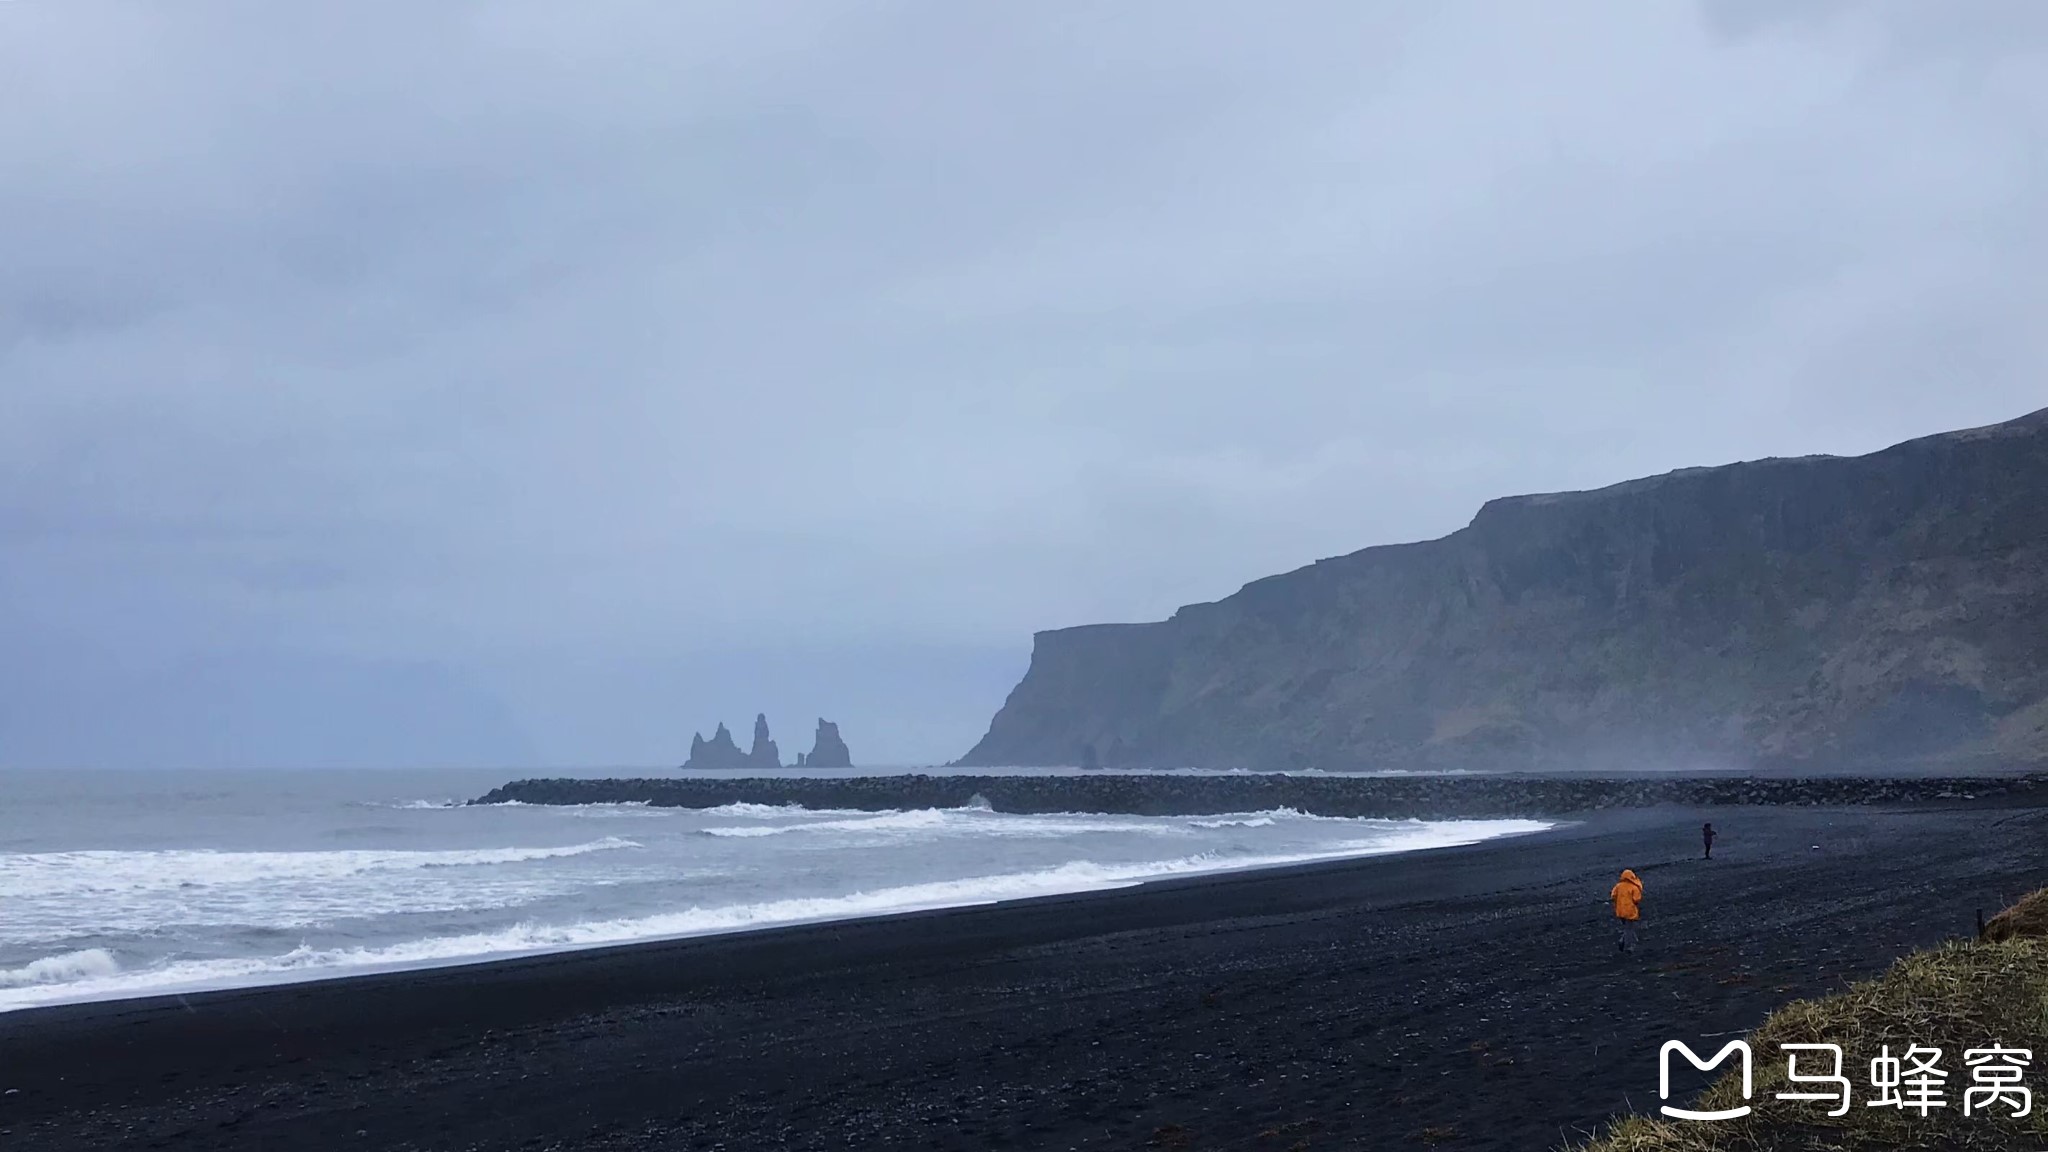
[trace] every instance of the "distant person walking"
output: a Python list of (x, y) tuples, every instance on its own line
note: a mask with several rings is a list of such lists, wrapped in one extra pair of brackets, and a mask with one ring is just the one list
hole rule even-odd
[(1643, 893), (1642, 882), (1632, 870), (1624, 869), (1609, 894), (1618, 926), (1617, 941), (1619, 951), (1623, 953), (1633, 952), (1637, 942), (1637, 925)]
[(1712, 824), (1708, 822), (1703, 824), (1702, 831), (1704, 850), (1704, 859), (1711, 860), (1712, 850), (1717, 834)]

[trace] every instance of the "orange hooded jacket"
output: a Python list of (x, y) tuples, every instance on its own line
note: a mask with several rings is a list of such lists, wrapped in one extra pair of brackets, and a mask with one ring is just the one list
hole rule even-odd
[(1643, 885), (1633, 870), (1623, 869), (1619, 880), (1610, 891), (1615, 917), (1625, 921), (1636, 921), (1639, 917), (1639, 907), (1643, 894)]

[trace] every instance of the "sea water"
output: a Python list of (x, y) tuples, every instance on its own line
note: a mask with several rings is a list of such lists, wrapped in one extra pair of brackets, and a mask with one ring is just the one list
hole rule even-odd
[(1464, 844), (1548, 827), (1528, 820), (1402, 821), (1321, 817), (1288, 810), (1165, 817), (1091, 813), (1016, 816), (976, 807), (876, 812), (736, 804), (702, 810), (603, 804), (571, 807), (464, 804), (512, 775), (501, 771), (193, 772), (0, 772), (0, 1011), (44, 1004), (262, 984), (1124, 886), (1159, 878)]

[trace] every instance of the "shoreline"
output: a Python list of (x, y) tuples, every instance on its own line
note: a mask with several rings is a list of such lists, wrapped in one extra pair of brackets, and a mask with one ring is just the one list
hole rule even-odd
[[(1656, 1097), (1655, 1050), (1665, 1040), (1750, 1028), (1781, 1003), (1875, 974), (1906, 950), (1971, 931), (1972, 909), (2037, 886), (2048, 867), (2048, 808), (1715, 808), (1723, 838), (1711, 865), (1697, 860), (1699, 809), (1612, 810), (1538, 834), (1400, 854), (1168, 880), (1111, 890), (190, 996), (64, 1005), (0, 1014), (0, 1129), (38, 1150), (150, 1147), (435, 1150), (753, 1148), (1265, 1148), (1261, 1133), (1282, 1132), (1310, 1147), (1416, 1148), (1425, 1129), (1449, 1147), (1522, 1151), (1554, 1147)], [(1615, 957), (1602, 897), (1621, 863), (1637, 868), (1649, 889), (1642, 954)]]
[(1195, 884), (1234, 876), (1353, 864), (1369, 860), (1457, 850), (1549, 835), (1585, 818), (1580, 816), (1553, 818), (1548, 827), (1495, 834), (1476, 841), (1416, 848), (1374, 849), (1284, 861), (1189, 870), (1026, 896), (966, 900), (872, 912), (821, 916), (668, 935), (656, 935), (581, 945), (549, 946), (409, 962), (405, 961), (278, 973), (278, 978), (242, 983), (198, 983), (147, 988), (124, 994), (57, 999), (14, 1007), (0, 1005), (0, 1025), (10, 1018), (57, 1009), (134, 1004), (147, 1009), (145, 1002), (185, 1005), (210, 997), (376, 977), (402, 977), (473, 966), (515, 963), (590, 952), (682, 943), (695, 940), (1034, 903), (1102, 895), (1156, 885)]
[[(357, 990), (387, 992), (396, 987), (429, 989), (434, 985), (576, 977), (580, 966), (604, 967), (704, 945), (756, 938), (766, 944), (807, 945), (823, 937), (836, 944), (848, 929), (885, 935), (892, 924), (926, 925), (988, 913), (1041, 915), (1066, 908), (1147, 895), (1226, 890), (1237, 884), (1308, 881), (1330, 874), (1346, 874), (1365, 866), (1457, 858), (1505, 849), (1513, 844), (1599, 836), (1632, 827), (1642, 819), (1642, 813), (1585, 812), (1556, 817), (1552, 827), (1468, 843), (1163, 876), (1107, 887), (700, 933), (459, 959), (441, 963), (345, 973), (269, 983), (163, 991), (134, 996), (56, 1002), (0, 1011), (0, 1048), (12, 1032), (34, 1030), (53, 1020), (89, 1025), (127, 1017), (185, 1014), (242, 1003), (260, 1008), (262, 999), (308, 990), (347, 993)], [(1089, 907), (1085, 911), (1104, 916), (1112, 909)]]

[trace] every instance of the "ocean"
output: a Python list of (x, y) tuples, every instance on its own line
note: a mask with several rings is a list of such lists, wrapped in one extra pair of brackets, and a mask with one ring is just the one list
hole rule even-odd
[(1008, 815), (980, 807), (882, 812), (828, 811), (740, 804), (700, 810), (630, 806), (464, 805), (516, 773), (487, 770), (184, 771), (0, 771), (0, 1009), (283, 982), (1124, 886), (1159, 878), (1464, 844), (1548, 827), (1533, 820), (1403, 821), (1317, 817), (1289, 810), (1167, 817), (1104, 814)]

